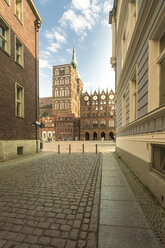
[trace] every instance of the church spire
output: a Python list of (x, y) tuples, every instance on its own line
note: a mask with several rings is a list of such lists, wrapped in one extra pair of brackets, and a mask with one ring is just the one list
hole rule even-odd
[(75, 45), (75, 41), (73, 44), (73, 51), (71, 64), (76, 71), (77, 69), (77, 63), (76, 58)]

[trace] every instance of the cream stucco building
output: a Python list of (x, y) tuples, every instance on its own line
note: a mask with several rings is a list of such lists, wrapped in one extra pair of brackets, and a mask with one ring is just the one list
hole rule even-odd
[(111, 64), (115, 71), (116, 75), (116, 110), (117, 130), (116, 151), (145, 185), (146, 185), (164, 207), (165, 205), (165, 0), (114, 0), (114, 5), (110, 15), (109, 21), (112, 27), (112, 51)]

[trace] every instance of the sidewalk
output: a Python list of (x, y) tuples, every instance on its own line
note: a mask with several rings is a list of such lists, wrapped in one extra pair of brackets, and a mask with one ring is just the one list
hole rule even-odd
[(100, 211), (99, 234), (99, 248), (160, 248), (159, 244), (155, 238), (152, 230), (146, 220), (139, 204), (135, 198), (131, 189), (113, 154), (114, 153), (103, 153), (102, 181), (101, 188), (101, 200)]

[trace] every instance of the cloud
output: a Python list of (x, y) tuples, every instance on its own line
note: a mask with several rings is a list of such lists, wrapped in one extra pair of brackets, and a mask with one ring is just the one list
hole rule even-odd
[(74, 30), (77, 35), (81, 36), (82, 40), (87, 34), (87, 31), (92, 30), (98, 21), (99, 17), (99, 13), (101, 10), (101, 4), (99, 4), (99, 0), (72, 0), (70, 8), (64, 12), (62, 17), (59, 21), (61, 27), (65, 27), (69, 26), (71, 28), (70, 29)]
[(40, 58), (46, 58), (46, 59), (50, 57), (50, 55), (51, 55), (49, 51), (40, 51)]
[(72, 0), (72, 4), (75, 9), (80, 10), (84, 10), (89, 8), (90, 6), (90, 0)]
[(49, 31), (48, 32), (47, 30), (45, 35), (48, 40), (53, 41), (55, 39), (57, 42), (62, 43), (66, 43), (66, 37), (65, 33), (61, 34), (59, 30), (61, 29), (58, 28), (53, 28)]
[(47, 47), (47, 51), (48, 50), (52, 52), (56, 52), (55, 53), (59, 50), (57, 49), (61, 47), (62, 46), (58, 43), (53, 43), (53, 42)]
[(103, 13), (109, 13), (109, 11), (113, 8), (112, 4), (108, 1), (105, 1), (103, 5)]
[(65, 50), (70, 54), (72, 54), (72, 49), (68, 48)]
[(48, 60), (44, 59), (46, 60), (42, 59), (39, 59), (39, 68), (41, 69), (45, 68), (49, 68), (50, 70), (51, 66), (52, 65), (50, 65)]

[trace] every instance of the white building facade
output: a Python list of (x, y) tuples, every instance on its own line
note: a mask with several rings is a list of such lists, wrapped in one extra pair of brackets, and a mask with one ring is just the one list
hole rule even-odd
[(117, 124), (116, 131), (116, 151), (139, 178), (150, 190), (161, 204), (165, 207), (165, 1), (161, 0), (114, 0), (114, 5), (110, 15), (109, 23), (112, 25), (112, 51), (111, 64), (115, 71), (116, 77), (116, 120)]

